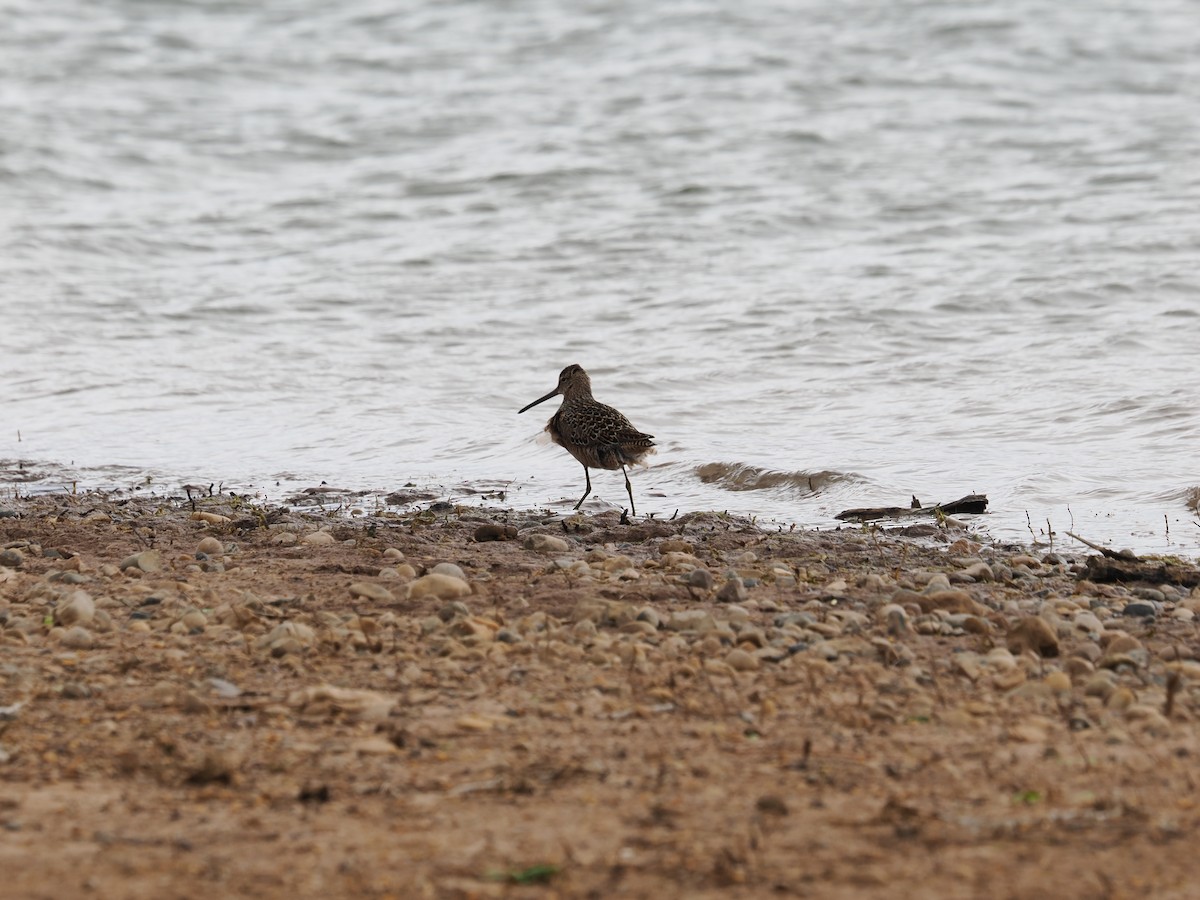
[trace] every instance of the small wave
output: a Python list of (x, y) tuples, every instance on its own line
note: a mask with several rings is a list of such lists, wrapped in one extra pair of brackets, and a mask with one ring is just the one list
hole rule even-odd
[(708, 463), (696, 467), (695, 473), (704, 484), (714, 484), (723, 489), (733, 491), (770, 490), (780, 488), (792, 488), (815, 494), (834, 484), (856, 480), (855, 476), (845, 473), (829, 471), (807, 472), (791, 472), (771, 470), (745, 464), (731, 463)]

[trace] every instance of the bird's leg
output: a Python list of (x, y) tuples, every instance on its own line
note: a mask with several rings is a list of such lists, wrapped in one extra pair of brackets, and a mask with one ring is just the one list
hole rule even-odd
[(591, 491), (590, 476), (587, 465), (584, 466), (585, 471), (586, 489), (584, 494), (577, 503), (573, 509), (578, 510)]
[(625, 482), (631, 505), (631, 514), (636, 516), (636, 511), (634, 504), (632, 493), (631, 484), (624, 466), (623, 464), (621, 468), (625, 478)]

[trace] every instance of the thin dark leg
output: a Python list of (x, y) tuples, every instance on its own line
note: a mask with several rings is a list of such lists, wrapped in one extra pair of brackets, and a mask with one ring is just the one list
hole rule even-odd
[(625, 482), (631, 505), (631, 514), (636, 516), (636, 510), (634, 506), (631, 485), (626, 471), (623, 464), (621, 468), (625, 478)]
[(579, 509), (586, 498), (591, 493), (590, 475), (587, 466), (584, 466), (586, 483), (586, 489), (584, 494), (577, 503), (574, 508), (575, 510)]

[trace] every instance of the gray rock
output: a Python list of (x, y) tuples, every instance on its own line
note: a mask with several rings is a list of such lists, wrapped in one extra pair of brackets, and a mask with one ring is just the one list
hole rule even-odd
[(742, 603), (748, 596), (746, 588), (741, 579), (736, 577), (730, 577), (717, 594), (717, 601), (727, 603)]
[(444, 622), (448, 622), (456, 618), (470, 616), (470, 610), (465, 603), (458, 601), (454, 601), (445, 605), (439, 609), (437, 615), (440, 620)]
[(712, 575), (706, 568), (696, 568), (691, 571), (688, 576), (687, 581), (688, 586), (703, 591), (710, 591), (713, 587), (714, 583)]
[(1133, 601), (1127, 604), (1122, 611), (1122, 614), (1127, 616), (1146, 618), (1157, 616), (1158, 610), (1155, 604), (1148, 602)]
[(162, 568), (162, 560), (161, 553), (157, 550), (145, 550), (127, 557), (119, 563), (119, 569), (124, 570), (136, 568), (146, 573), (160, 572)]
[(0, 551), (0, 566), (4, 566), (10, 568), (20, 568), (24, 560), (23, 554), (19, 550), (15, 549), (7, 549)]
[(85, 626), (91, 623), (95, 615), (95, 605), (93, 599), (86, 591), (76, 590), (70, 596), (59, 602), (56, 606), (54, 614), (55, 620), (61, 625), (68, 627), (75, 625)]
[(877, 613), (878, 618), (886, 623), (888, 634), (894, 637), (901, 636), (910, 632), (908, 617), (904, 609), (899, 604), (885, 604)]
[(991, 568), (987, 563), (980, 561), (962, 570), (962, 574), (969, 576), (980, 582), (991, 582), (995, 580), (994, 574)]
[(649, 607), (645, 607), (637, 614), (637, 621), (647, 622), (657, 629), (661, 624), (661, 618), (657, 611)]

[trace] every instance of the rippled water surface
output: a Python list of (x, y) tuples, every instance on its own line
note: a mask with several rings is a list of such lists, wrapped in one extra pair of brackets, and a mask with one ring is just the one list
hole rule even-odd
[[(113, 0), (1, 0), (0, 12), (0, 476), (30, 491), (60, 486), (213, 481), (275, 490), (320, 482), (384, 491), (412, 482), (461, 501), (503, 487), (507, 505), (569, 507), (583, 490), (579, 464), (536, 436), (554, 404), (515, 415), (576, 361), (591, 372), (597, 395), (657, 437), (660, 452), (633, 478), (642, 514), (713, 507), (817, 526), (843, 508), (988, 494), (993, 512), (975, 524), (1002, 539), (1053, 528), (1132, 548), (1198, 552), (1200, 532), (1187, 498), (1200, 481), (1200, 165), (1200, 32), (1191, 0), (1157, 0), (1111, 7), (1016, 0), (969, 3), (465, 2)], [(598, 472), (590, 510), (625, 500), (620, 473)]]

